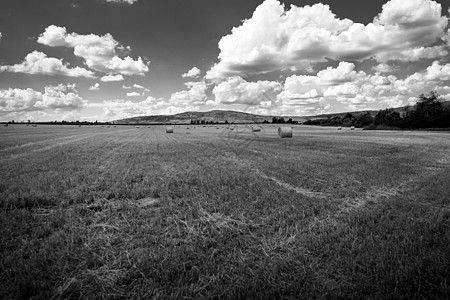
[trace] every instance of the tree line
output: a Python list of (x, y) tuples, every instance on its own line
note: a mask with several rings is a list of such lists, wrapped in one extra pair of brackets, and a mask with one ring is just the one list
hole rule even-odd
[(321, 119), (309, 120), (303, 123), (307, 125), (336, 126), (352, 126), (370, 129), (397, 128), (406, 129), (435, 128), (446, 128), (450, 127), (450, 102), (445, 103), (436, 91), (432, 91), (427, 94), (421, 94), (418, 99), (415, 105), (406, 107), (405, 112), (401, 114), (393, 108), (382, 109), (374, 116), (368, 112), (363, 113), (357, 116), (348, 113), (343, 117), (329, 117), (325, 119)]

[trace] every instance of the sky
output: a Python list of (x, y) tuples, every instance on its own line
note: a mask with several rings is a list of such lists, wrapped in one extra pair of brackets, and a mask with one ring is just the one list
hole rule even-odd
[(392, 0), (388, 1), (334, 0), (289, 0), (44, 0), (0, 0), (0, 121), (111, 121), (134, 116), (171, 114), (188, 111), (233, 110), (265, 115), (302, 116), (348, 111), (380, 109), (414, 104), (420, 94), (436, 90), (445, 100), (450, 100), (450, 3), (446, 0)]

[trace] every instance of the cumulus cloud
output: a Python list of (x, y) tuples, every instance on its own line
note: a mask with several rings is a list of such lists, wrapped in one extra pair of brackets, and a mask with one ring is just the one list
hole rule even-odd
[(4, 71), (18, 73), (36, 74), (55, 75), (60, 75), (74, 77), (87, 77), (89, 78), (94, 77), (94, 73), (83, 68), (78, 67), (70, 68), (68, 64), (65, 64), (59, 59), (51, 57), (47, 57), (47, 55), (38, 51), (34, 51), (28, 54), (27, 55), (22, 63), (9, 66), (0, 66), (0, 71)]
[(26, 111), (53, 110), (60, 111), (77, 110), (86, 106), (87, 101), (82, 99), (78, 94), (75, 84), (60, 84), (56, 86), (46, 86), (43, 93), (34, 90), (30, 88), (26, 89), (14, 89), (0, 90), (0, 111), (7, 112), (22, 112)]
[(66, 85), (60, 84), (56, 86), (46, 86), (43, 96), (41, 101), (36, 102), (36, 107), (44, 108), (48, 108), (60, 110), (74, 110), (82, 108), (86, 105), (86, 101), (81, 98), (78, 94), (75, 84), (70, 84)]
[(441, 65), (439, 61), (434, 61), (431, 66), (427, 67), (428, 68), (424, 72), (416, 73), (408, 77), (407, 80), (411, 80), (425, 82), (447, 81), (450, 80), (450, 64), (442, 65)]
[(226, 81), (220, 83), (214, 87), (212, 93), (215, 95), (215, 104), (243, 104), (251, 106), (262, 105), (271, 105), (271, 99), (265, 94), (281, 90), (281, 86), (278, 82), (270, 81), (265, 81), (249, 82), (238, 76), (228, 78)]
[(318, 3), (311, 6), (297, 7), (293, 5), (287, 11), (278, 0), (266, 0), (257, 7), (250, 19), (243, 21), (241, 26), (233, 28), (230, 34), (221, 38), (218, 45), (220, 50), (219, 61), (207, 73), (206, 78), (211, 80), (236, 75), (262, 73), (283, 69), (304, 69), (310, 67), (310, 63), (324, 62), (328, 59), (340, 61), (363, 60), (373, 58), (383, 61), (390, 59), (414, 60), (445, 55), (446, 51), (441, 47), (427, 48), (444, 37), (449, 18), (441, 15), (442, 8), (440, 4), (430, 0), (391, 0), (384, 5), (380, 14), (374, 18), (373, 22), (366, 25), (354, 22), (348, 19), (340, 19), (331, 11), (329, 6)]
[(375, 66), (371, 69), (375, 71), (375, 72), (384, 73), (392, 73), (398, 71), (398, 68), (387, 64), (385, 63), (381, 63), (376, 66)]
[(31, 88), (25, 89), (14, 89), (10, 88), (6, 90), (0, 90), (0, 111), (4, 112), (23, 111), (29, 111), (38, 110), (35, 106), (36, 102), (42, 100), (42, 93), (35, 91)]
[(101, 81), (105, 82), (109, 82), (122, 81), (124, 80), (124, 77), (120, 74), (116, 74), (118, 75), (107, 75), (102, 77), (101, 80)]
[(200, 68), (194, 67), (187, 72), (183, 74), (182, 75), (183, 78), (198, 78), (200, 76), (201, 72)]
[(208, 88), (207, 84), (203, 81), (197, 82), (188, 82), (184, 84), (188, 89), (173, 93), (169, 99), (169, 103), (178, 106), (188, 106), (195, 105), (204, 104), (207, 98), (206, 93)]
[(389, 51), (376, 55), (377, 60), (381, 62), (396, 61), (410, 62), (414, 61), (418, 61), (422, 59), (433, 59), (442, 57), (446, 57), (449, 53), (444, 45), (438, 45), (440, 46), (426, 47), (419, 47), (405, 50), (401, 51)]
[[(386, 107), (393, 107), (407, 105), (420, 94), (435, 90), (444, 95), (448, 94), (446, 83), (450, 78), (450, 64), (441, 64), (437, 60), (422, 72), (418, 72), (402, 79), (392, 75), (384, 76), (381, 72), (371, 75), (361, 71), (356, 71), (353, 63), (342, 62), (335, 68), (328, 68), (319, 72), (315, 76), (299, 75), (293, 75), (287, 78), (283, 86), (283, 91), (277, 95), (277, 106), (279, 110), (289, 112), (289, 111), (314, 114), (322, 112), (326, 109), (345, 111), (350, 110), (378, 109)], [(380, 63), (377, 69), (391, 68)]]
[(100, 86), (100, 84), (99, 83), (95, 83), (94, 85), (89, 87), (89, 90), (99, 90)]
[(116, 49), (123, 49), (124, 47), (119, 45), (119, 43), (113, 38), (111, 34), (107, 34), (100, 36), (94, 34), (82, 35), (75, 33), (67, 33), (66, 28), (53, 25), (49, 25), (45, 30), (38, 38), (38, 43), (53, 47), (61, 46), (66, 47), (73, 48), (75, 55), (84, 59), (86, 64), (90, 69), (110, 74), (135, 75), (143, 75), (148, 71), (148, 67), (141, 57), (135, 60), (129, 56), (121, 59), (117, 54)]

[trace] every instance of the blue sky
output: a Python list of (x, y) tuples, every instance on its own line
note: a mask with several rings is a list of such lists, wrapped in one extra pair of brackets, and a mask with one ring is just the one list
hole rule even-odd
[(448, 1), (415, 0), (366, 1), (354, 0), (303, 1), (181, 0), (148, 1), (140, 0), (1, 0), (0, 5), (0, 121), (20, 120), (99, 120), (106, 121), (135, 116), (226, 109), (269, 115), (297, 116), (355, 110), (376, 109), (413, 104), (419, 94), (435, 90), (450, 101), (450, 56), (449, 5)]

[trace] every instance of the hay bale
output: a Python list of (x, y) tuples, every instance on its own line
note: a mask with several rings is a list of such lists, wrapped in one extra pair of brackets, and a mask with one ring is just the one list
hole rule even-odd
[(261, 128), (257, 126), (253, 127), (252, 126), (252, 131), (255, 132), (260, 132), (261, 130)]
[(339, 127), (336, 129), (341, 130), (342, 130), (342, 127)]
[(279, 127), (278, 130), (278, 135), (282, 138), (292, 138), (293, 136), (293, 129), (290, 127)]
[(167, 128), (166, 126), (166, 133), (173, 133), (173, 127), (172, 126), (168, 126)]
[(355, 128), (356, 127), (352, 126), (351, 125), (350, 130), (354, 130)]

